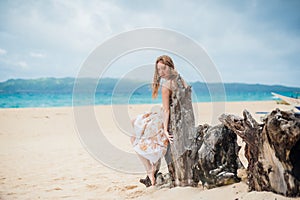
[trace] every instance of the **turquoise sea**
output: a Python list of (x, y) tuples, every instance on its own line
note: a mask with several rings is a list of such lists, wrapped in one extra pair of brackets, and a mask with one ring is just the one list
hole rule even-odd
[[(119, 80), (108, 79), (101, 82), (94, 93), (88, 94), (84, 90), (78, 93), (73, 94), (74, 78), (64, 78), (60, 79), (52, 78), (44, 78), (42, 79), (30, 80), (14, 79), (3, 82), (0, 83), (0, 108), (17, 108), (40, 107), (63, 107), (70, 106), (93, 105), (131, 104), (154, 104), (161, 103), (161, 98), (154, 100), (151, 97), (151, 89), (149, 88), (149, 84), (143, 84), (130, 81), (123, 81), (119, 90), (114, 90), (115, 87)], [(193, 92), (192, 98), (193, 102), (209, 102), (226, 101), (230, 102), (235, 101), (266, 101), (275, 100), (270, 92), (275, 92), (283, 95), (296, 97), (300, 92), (300, 88), (281, 86), (273, 86), (254, 84), (246, 84), (236, 83), (224, 84), (224, 92), (217, 92), (218, 89), (217, 84), (208, 86), (204, 83), (197, 82), (195, 83), (191, 83)], [(87, 85), (91, 83), (95, 84), (94, 80), (84, 80)], [(132, 92), (131, 88), (137, 88)], [(85, 84), (85, 88), (89, 89)]]
[[(19, 93), (17, 94), (0, 94), (0, 108), (17, 108), (40, 107), (61, 107), (77, 105), (77, 106), (84, 105), (100, 105), (123, 104), (152, 104), (161, 103), (161, 99), (159, 96), (157, 100), (152, 100), (151, 95), (143, 95), (137, 94), (130, 97), (126, 95), (119, 95), (115, 96), (99, 94), (96, 94), (94, 99), (90, 99), (83, 94), (81, 101), (73, 102), (73, 98), (72, 94), (56, 94), (34, 93)], [(246, 93), (226, 94), (226, 101), (266, 101), (275, 100), (270, 93), (264, 92), (256, 92), (251, 93)], [(193, 96), (193, 102), (205, 102), (220, 101), (224, 99), (224, 97), (217, 97), (213, 100), (209, 95), (205, 94), (199, 94)], [(293, 95), (290, 93), (281, 93), (284, 95)]]

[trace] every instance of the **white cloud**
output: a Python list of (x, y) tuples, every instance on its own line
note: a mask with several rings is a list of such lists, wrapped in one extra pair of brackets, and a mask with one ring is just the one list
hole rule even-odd
[(45, 58), (46, 56), (46, 54), (38, 52), (31, 52), (28, 54), (32, 57), (41, 58)]
[(7, 52), (5, 49), (0, 48), (0, 55), (4, 55), (8, 53)]
[(89, 3), (74, 1), (52, 1), (49, 10), (44, 10), (46, 5), (42, 5), (42, 8), (38, 8), (39, 4), (31, 5), (33, 7), (24, 7), (29, 10), (24, 13), (23, 10), (22, 5), (14, 11), (15, 17), (11, 20), (14, 21), (14, 26), (21, 30), (24, 30), (24, 36), (38, 41), (48, 46), (60, 46), (65, 49), (72, 49), (72, 51), (76, 51), (83, 52), (88, 51), (95, 46), (95, 43), (112, 34), (110, 18), (111, 15), (118, 14), (119, 10), (112, 4), (105, 2), (89, 2)]
[(9, 13), (13, 18), (10, 19), (11, 25), (18, 30), (22, 30), (22, 37), (34, 40), (42, 45), (53, 46), (59, 46), (64, 49), (70, 49), (74, 52), (89, 52), (99, 44), (111, 36), (120, 32), (129, 30), (137, 27), (148, 26), (157, 26), (162, 25), (160, 16), (146, 12), (140, 11), (133, 12), (114, 2), (108, 1), (54, 1), (43, 3), (27, 5), (20, 5), (14, 9), (13, 13)]
[(22, 68), (23, 69), (28, 69), (28, 65), (27, 62), (23, 61), (19, 61), (15, 64), (18, 66)]

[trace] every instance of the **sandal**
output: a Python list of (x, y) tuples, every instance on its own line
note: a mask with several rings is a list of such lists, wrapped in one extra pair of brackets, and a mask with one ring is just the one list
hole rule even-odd
[(152, 184), (150, 179), (148, 175), (147, 175), (145, 179), (140, 179), (139, 181), (147, 187), (150, 187)]

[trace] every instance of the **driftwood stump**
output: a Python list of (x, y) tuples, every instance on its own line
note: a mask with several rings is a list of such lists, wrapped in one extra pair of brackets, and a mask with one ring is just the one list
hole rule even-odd
[(212, 127), (206, 124), (204, 125), (199, 125), (197, 128), (197, 134), (195, 138), (194, 146), (191, 157), (196, 161), (196, 163), (193, 168), (193, 178), (195, 182), (201, 181), (203, 185), (209, 188), (235, 183), (240, 181), (240, 178), (237, 177), (237, 171), (240, 165), (240, 161), (238, 157), (238, 152), (240, 148), (237, 143), (237, 136), (229, 129), (223, 125), (219, 125)]
[(191, 152), (191, 147), (193, 139), (195, 132), (195, 123), (192, 103), (191, 94), (192, 91), (190, 86), (185, 87), (184, 82), (180, 75), (176, 76), (176, 81), (171, 82), (171, 86), (172, 92), (170, 100), (169, 98), (170, 108), (169, 126), (168, 129), (169, 133), (173, 135), (173, 143), (169, 145), (168, 151), (165, 156), (166, 161), (168, 165), (168, 169), (173, 180), (175, 186), (196, 186), (192, 178), (193, 175), (192, 168), (194, 161), (190, 156)]
[(237, 116), (224, 114), (220, 117), (220, 121), (231, 130), (242, 138), (246, 142), (245, 151), (245, 156), (248, 161), (247, 173), (250, 191), (254, 190), (259, 191), (270, 191), (287, 196), (295, 197), (296, 196), (300, 196), (300, 116), (291, 111), (281, 111), (277, 109), (269, 114), (264, 120), (263, 124), (257, 123), (252, 117), (249, 112), (245, 110), (243, 113), (243, 118)]

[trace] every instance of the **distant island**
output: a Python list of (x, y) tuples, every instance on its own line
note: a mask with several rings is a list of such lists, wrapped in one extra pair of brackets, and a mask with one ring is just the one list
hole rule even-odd
[[(26, 79), (10, 79), (6, 81), (0, 83), (0, 94), (31, 93), (39, 93), (68, 94), (73, 92), (73, 87), (75, 83), (80, 83), (83, 93), (87, 90), (92, 89), (97, 85), (95, 93), (100, 93), (111, 94), (117, 87), (118, 93), (123, 93), (132, 92), (132, 88), (135, 88), (134, 93), (139, 94), (147, 94), (151, 91), (151, 87), (150, 83), (143, 82), (139, 81), (135, 81), (130, 79), (124, 79), (104, 78), (99, 80), (92, 78), (77, 79), (68, 77), (70, 78), (48, 78)], [(274, 92), (281, 93), (292, 93), (296, 94), (300, 93), (300, 88), (277, 85), (250, 84), (240, 83), (223, 83), (226, 93), (254, 93), (252, 92), (261, 93), (261, 92), (268, 93)], [(208, 94), (209, 92), (208, 87), (212, 90), (220, 90), (220, 83), (189, 82), (194, 92), (201, 94)]]

